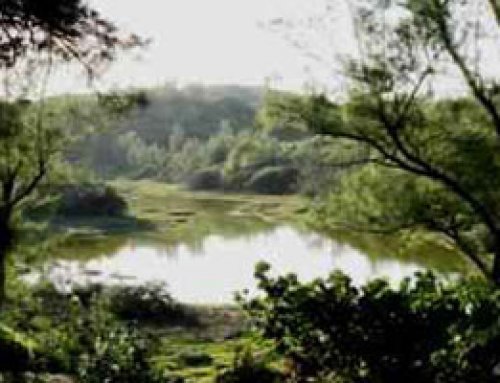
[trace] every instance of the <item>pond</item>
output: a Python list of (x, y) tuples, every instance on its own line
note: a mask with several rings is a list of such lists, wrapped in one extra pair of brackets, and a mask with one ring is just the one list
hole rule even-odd
[[(327, 235), (309, 230), (290, 223), (270, 223), (251, 215), (238, 214), (244, 205), (250, 210), (247, 203), (206, 198), (192, 198), (188, 195), (176, 196), (168, 201), (176, 209), (161, 205), (165, 208), (160, 217), (174, 216), (177, 223), (180, 214), (183, 229), (169, 227), (153, 236), (132, 233), (110, 236), (92, 235), (72, 241), (61, 248), (59, 258), (45, 265), (48, 276), (62, 289), (78, 284), (90, 283), (121, 284), (165, 283), (173, 296), (182, 302), (204, 304), (223, 304), (233, 302), (234, 293), (246, 289), (253, 295), (256, 291), (256, 282), (253, 276), (255, 265), (260, 261), (271, 263), (273, 275), (294, 272), (304, 281), (326, 276), (336, 268), (348, 274), (357, 285), (377, 277), (384, 277), (395, 283), (423, 268), (430, 268), (449, 276), (465, 267), (456, 254), (445, 248), (438, 249), (433, 245), (422, 245), (415, 251), (397, 251), (392, 239), (359, 234)], [(194, 210), (196, 214), (180, 213)]]
[(316, 277), (325, 276), (334, 269), (339, 269), (348, 273), (356, 283), (360, 283), (377, 276), (389, 276), (394, 280), (398, 280), (422, 268), (417, 263), (400, 261), (395, 259), (372, 259), (350, 246), (318, 234), (300, 231), (292, 227), (284, 225), (256, 234), (234, 238), (227, 238), (222, 235), (210, 235), (205, 238), (200, 246), (191, 247), (183, 243), (173, 250), (158, 244), (129, 240), (112, 253), (83, 262), (69, 260), (57, 262), (57, 266), (52, 269), (51, 277), (60, 284), (67, 282), (124, 282), (131, 283), (164, 282), (168, 284), (169, 291), (180, 301), (194, 303), (230, 303), (235, 292), (246, 288), (254, 292), (255, 286), (253, 272), (255, 264), (260, 261), (266, 261), (272, 265), (274, 273), (280, 274), (294, 272), (303, 280), (310, 280)]

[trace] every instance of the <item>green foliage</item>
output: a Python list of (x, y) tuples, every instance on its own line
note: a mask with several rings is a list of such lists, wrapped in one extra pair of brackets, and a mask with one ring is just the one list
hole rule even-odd
[(93, 109), (106, 115), (107, 105), (111, 103), (111, 113), (118, 106), (131, 104), (137, 107), (127, 109), (127, 119), (112, 123), (112, 115), (108, 118), (111, 129), (99, 132), (74, 145), (70, 150), (73, 160), (92, 169), (100, 176), (107, 178), (122, 176), (141, 178), (159, 178), (171, 181), (182, 182), (194, 171), (223, 162), (231, 146), (231, 138), (234, 132), (244, 130), (251, 126), (256, 109), (260, 102), (260, 89), (237, 87), (212, 87), (194, 86), (178, 89), (173, 86), (158, 89), (105, 96), (100, 96), (103, 101)]
[(34, 344), (20, 334), (8, 327), (0, 323), (0, 371), (14, 371), (14, 372), (27, 370), (30, 366), (34, 355)]
[(153, 366), (151, 358), (157, 352), (159, 339), (154, 335), (132, 323), (120, 321), (114, 313), (123, 314), (124, 304), (116, 299), (138, 303), (138, 312), (157, 313), (163, 315), (157, 299), (159, 294), (155, 288), (125, 289), (118, 294), (118, 289), (109, 291), (97, 286), (75, 289), (72, 295), (65, 295), (56, 290), (52, 284), (40, 284), (29, 288), (19, 285), (15, 303), (9, 303), (8, 311), (2, 319), (18, 332), (14, 331), (2, 324), (0, 328), (3, 357), (0, 370), (8, 372), (61, 373), (77, 377), (81, 382), (170, 382), (169, 377)]
[[(323, 210), (324, 224), (329, 227), (353, 227), (358, 230), (393, 231), (423, 229), (439, 235), (450, 241), (473, 261), (487, 276), (491, 276), (491, 261), (495, 248), (494, 212), (499, 199), (497, 178), (490, 175), (500, 173), (498, 151), (494, 149), (497, 141), (481, 110), (469, 100), (453, 100), (434, 102), (414, 102), (411, 115), (405, 116), (401, 137), (391, 138), (390, 129), (379, 122), (376, 103), (368, 97), (358, 95), (340, 109), (344, 121), (335, 125), (326, 120), (320, 126), (320, 132), (341, 142), (346, 137), (352, 137), (351, 141), (359, 147), (358, 151), (365, 151), (366, 163), (344, 172), (333, 194), (328, 198)], [(324, 109), (329, 111), (330, 107), (326, 103)], [(330, 106), (333, 110), (339, 110), (337, 106)], [(337, 162), (332, 158), (332, 167)]]
[(254, 192), (264, 194), (292, 194), (298, 190), (298, 173), (297, 169), (290, 167), (271, 166), (269, 167), (265, 167), (255, 172), (247, 182), (244, 189)]
[[(108, 309), (108, 303), (96, 292), (81, 300), (78, 295), (70, 296), (61, 295), (49, 285), (35, 291), (35, 296), (40, 304), (51, 306), (34, 308), (35, 317), (29, 317), (30, 310), (23, 315), (28, 315), (26, 325), (33, 333), (32, 337), (41, 345), (36, 361), (39, 371), (54, 371), (75, 374), (85, 382), (101, 382), (107, 379), (111, 382), (143, 382), (154, 381), (149, 363), (150, 354), (155, 348), (153, 339), (149, 339), (132, 327), (117, 321)], [(29, 308), (33, 303), (28, 301)]]
[(9, 102), (4, 100), (0, 104), (0, 305), (5, 297), (6, 266), (5, 262), (8, 254), (15, 246), (16, 232), (19, 216), (28, 202), (37, 196), (37, 190), (40, 185), (54, 169), (60, 161), (59, 155), (65, 140), (63, 128), (64, 120), (57, 111), (48, 111), (43, 108), (43, 104), (33, 104), (23, 101)]
[(113, 59), (117, 50), (137, 45), (141, 42), (137, 36), (123, 36), (114, 24), (101, 16), (97, 10), (79, 0), (53, 0), (43, 3), (26, 0), (5, 0), (2, 4), (2, 16), (0, 37), (3, 43), (0, 50), (0, 66), (10, 68), (20, 63), (22, 58), (30, 58), (34, 55), (40, 55), (47, 52), (66, 61), (76, 59), (92, 70), (90, 66)]
[(240, 348), (235, 355), (232, 366), (218, 375), (216, 379), (216, 383), (252, 383), (256, 382), (263, 383), (276, 383), (281, 382), (283, 378), (281, 374), (276, 370), (267, 366), (265, 359), (261, 356), (255, 355), (249, 347), (244, 348)]
[(299, 192), (308, 196), (314, 197), (327, 195), (338, 187), (339, 180), (345, 172), (348, 165), (344, 167), (340, 166), (333, 166), (334, 162), (342, 161), (343, 153), (350, 151), (347, 145), (337, 145), (329, 141), (323, 137), (314, 137), (297, 142), (291, 152), (292, 165), (298, 170), (298, 178), (297, 187)]
[[(292, 161), (291, 156), (286, 147), (277, 140), (268, 136), (267, 134), (258, 132), (252, 135), (241, 135), (230, 152), (224, 167), (225, 182), (228, 187), (237, 190), (252, 190), (251, 187), (255, 184), (255, 191), (265, 193), (264, 189), (259, 181), (262, 176), (277, 179), (282, 174), (287, 173), (285, 169), (280, 173), (276, 167), (282, 167), (291, 166)], [(289, 181), (287, 185), (283, 185), (283, 190), (287, 190), (291, 186)], [(260, 176), (256, 175), (259, 171), (263, 171)], [(255, 176), (254, 182), (250, 180)], [(276, 186), (269, 189), (276, 189)], [(262, 191), (258, 190), (259, 186)], [(275, 170), (271, 170), (273, 166)], [(263, 169), (269, 168), (267, 171)]]
[(181, 363), (186, 366), (190, 367), (194, 367), (209, 366), (213, 363), (213, 358), (209, 355), (203, 352), (189, 351), (181, 352), (178, 357)]
[(120, 216), (124, 215), (127, 209), (127, 205), (124, 199), (111, 187), (106, 185), (90, 184), (81, 184), (79, 185), (67, 185), (62, 187), (60, 192), (61, 196), (57, 208), (57, 214), (61, 216), (90, 216), (95, 215), (116, 216)]
[[(99, 177), (107, 178), (124, 177), (134, 179), (155, 179), (177, 183), (184, 183), (192, 189), (226, 189), (238, 191), (252, 191), (252, 184), (259, 184), (260, 176), (273, 172), (265, 167), (283, 167), (283, 171), (273, 173), (293, 173), (284, 169), (295, 168), (300, 179), (293, 187), (289, 181), (279, 191), (276, 187), (269, 188), (271, 193), (288, 193), (299, 190), (314, 194), (318, 194), (331, 178), (323, 160), (331, 154), (324, 140), (313, 139), (303, 123), (291, 122), (275, 111), (277, 103), (282, 104), (289, 100), (299, 100), (306, 103), (307, 98), (274, 92), (270, 92), (261, 107), (262, 90), (252, 88), (212, 87), (189, 87), (183, 90), (171, 88), (101, 96), (97, 103), (91, 100), (82, 101), (72, 125), (81, 125), (81, 120), (94, 121), (93, 125), (108, 125), (107, 129), (96, 129), (83, 139), (75, 142), (67, 151), (66, 156), (72, 163), (89, 168)], [(124, 110), (127, 118), (114, 123), (114, 115)]]
[(314, 378), (328, 378), (348, 382), (473, 382), (497, 382), (500, 359), (500, 292), (483, 281), (471, 280), (445, 284), (430, 273), (417, 274), (414, 280), (406, 279), (398, 289), (393, 289), (384, 280), (375, 280), (360, 288), (353, 286), (349, 278), (339, 272), (334, 272), (329, 278), (301, 284), (295, 275), (273, 278), (268, 276), (269, 266), (261, 263), (255, 271), (265, 297), (247, 301), (245, 305), (258, 329), (267, 337), (274, 340), (277, 348), (290, 362), (295, 381), (304, 382)]
[[(498, 211), (500, 204), (499, 184), (500, 160), (498, 145), (500, 134), (500, 111), (498, 101), (498, 74), (487, 73), (488, 63), (481, 57), (472, 55), (470, 47), (487, 51), (490, 44), (498, 43), (498, 31), (500, 27), (498, 2), (458, 1), (351, 1), (351, 10), (362, 57), (344, 61), (349, 87), (349, 97), (343, 105), (336, 105), (324, 95), (312, 96), (308, 100), (289, 102), (291, 120), (300, 118), (313, 132), (329, 137), (340, 143), (348, 141), (356, 145), (366, 162), (377, 166), (378, 176), (370, 178), (372, 189), (360, 187), (357, 192), (367, 191), (370, 205), (379, 207), (371, 212), (353, 198), (349, 199), (363, 211), (347, 221), (356, 225), (361, 214), (365, 223), (375, 223), (375, 229), (393, 230), (398, 228), (421, 227), (445, 237), (464, 253), (485, 276), (500, 285), (500, 223)], [(434, 89), (453, 72), (460, 75), (452, 80), (470, 94), (466, 98), (445, 100), (434, 97)], [(486, 40), (487, 35), (496, 36)]]
[[(150, 350), (151, 344), (148, 344), (140, 334), (136, 330), (120, 326), (107, 328), (105, 333), (94, 338), (94, 342), (86, 353), (80, 356), (77, 374), (81, 380), (90, 383), (100, 383), (104, 381), (112, 383), (147, 383), (160, 382), (161, 380), (156, 377), (149, 365)], [(79, 331), (86, 331), (82, 329)]]
[(283, 107), (289, 108), (292, 105), (300, 110), (305, 101), (307, 103), (307, 98), (295, 94), (276, 91), (268, 91), (263, 104), (256, 116), (256, 124), (259, 129), (267, 133), (274, 138), (284, 142), (298, 142), (306, 139), (312, 135), (303, 119), (295, 117), (289, 114), (280, 113)]
[(4, 101), (0, 105), (0, 182), (6, 186), (12, 182), (16, 184), (17, 194), (5, 187), (1, 190), (2, 202), (0, 208), (4, 208), (15, 201), (32, 195), (30, 185), (36, 180), (50, 172), (58, 162), (58, 153), (63, 146), (66, 138), (63, 129), (65, 117), (56, 110), (39, 110), (40, 106), (19, 102), (8, 103)]
[(161, 284), (150, 284), (143, 286), (121, 286), (112, 288), (106, 292), (110, 301), (110, 310), (121, 319), (138, 321), (142, 323), (168, 324), (172, 325), (176, 324), (193, 325), (197, 323), (196, 316), (185, 307), (174, 300), (167, 291), (166, 286)]
[(189, 177), (187, 181), (187, 185), (190, 190), (220, 190), (224, 188), (224, 181), (223, 177), (222, 172), (216, 169), (207, 169), (196, 172)]

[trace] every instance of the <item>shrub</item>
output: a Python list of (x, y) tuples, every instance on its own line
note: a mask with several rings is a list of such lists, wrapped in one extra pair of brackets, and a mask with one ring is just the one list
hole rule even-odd
[(191, 351), (186, 351), (179, 354), (179, 359), (181, 363), (185, 366), (190, 367), (195, 367), (208, 366), (213, 363), (213, 357), (208, 354), (203, 352)]
[(28, 369), (33, 360), (33, 344), (15, 331), (4, 325), (0, 324), (0, 371), (16, 372)]
[(91, 216), (96, 215), (119, 216), (123, 215), (127, 209), (127, 205), (124, 199), (111, 187), (103, 185), (86, 184), (88, 185), (69, 185), (62, 187), (62, 196), (58, 207), (57, 214), (65, 216), (78, 216), (87, 215)]
[(148, 333), (118, 320), (109, 309), (109, 300), (104, 291), (93, 286), (87, 290), (82, 288), (74, 295), (67, 295), (60, 293), (49, 284), (35, 286), (27, 293), (16, 307), (8, 307), (12, 311), (16, 311), (17, 315), (8, 315), (10, 323), (30, 337), (26, 344), (38, 345), (32, 353), (29, 366), (25, 362), (28, 348), (19, 355), (9, 351), (14, 361), (23, 362), (18, 371), (32, 371), (37, 374), (49, 372), (74, 376), (79, 382), (94, 383), (100, 382), (119, 383), (152, 383), (161, 381), (150, 360), (157, 349), (157, 340)]
[(78, 365), (78, 375), (82, 382), (91, 383), (100, 383), (104, 382), (115, 383), (152, 383), (158, 380), (153, 373), (149, 364), (150, 351), (147, 349), (151, 346), (137, 331), (123, 326), (112, 326), (103, 334), (98, 334), (87, 352), (81, 355)]
[(257, 171), (246, 183), (245, 188), (253, 192), (264, 194), (275, 194), (279, 195), (284, 194), (290, 194), (297, 191), (298, 172), (295, 168), (287, 167), (274, 166), (272, 167), (266, 167)]
[(248, 348), (237, 350), (232, 366), (218, 375), (216, 379), (216, 383), (277, 383), (283, 381), (283, 376), (278, 371), (267, 366), (264, 360), (254, 355), (249, 347)]
[(49, 317), (43, 328), (39, 328), (35, 336), (42, 347), (43, 352), (37, 364), (44, 370), (75, 375), (80, 382), (92, 383), (108, 382), (113, 383), (152, 383), (161, 381), (157, 373), (152, 367), (150, 360), (157, 347), (157, 340), (147, 333), (125, 323), (119, 321), (108, 311), (109, 303), (99, 294), (94, 296), (84, 306), (77, 296), (67, 297), (68, 302), (66, 315), (62, 317)]
[(188, 178), (187, 183), (188, 188), (192, 190), (212, 190), (223, 189), (224, 184), (223, 176), (220, 170), (214, 169), (204, 169), (196, 172)]
[(256, 272), (260, 287), (265, 293), (265, 297), (246, 301), (245, 306), (264, 335), (276, 341), (277, 349), (292, 363), (294, 380), (301, 382), (320, 377), (333, 376), (348, 383), (382, 382), (386, 383), (457, 382), (499, 382), (500, 363), (500, 291), (482, 281), (471, 280), (453, 284), (443, 284), (431, 273), (418, 273), (414, 280), (406, 279), (398, 289), (393, 289), (384, 280), (376, 280), (361, 288), (354, 287), (348, 277), (339, 272), (333, 273), (329, 278), (301, 284), (294, 275), (275, 278), (268, 277), (269, 266), (260, 264)]
[(187, 308), (174, 300), (168, 292), (163, 284), (147, 284), (139, 286), (118, 286), (110, 289), (107, 293), (109, 296), (110, 310), (121, 319), (128, 320), (135, 320), (145, 322), (161, 324), (196, 324), (196, 316)]
[[(5, 368), (0, 368), (0, 382), (13, 378), (15, 382), (23, 381), (35, 383), (51, 373), (74, 377), (76, 382), (95, 383), (99, 382), (118, 383), (182, 383), (182, 378), (171, 376), (170, 372), (154, 363), (154, 358), (159, 350), (160, 340), (158, 332), (137, 326), (136, 322), (120, 321), (112, 309), (117, 290), (97, 285), (83, 286), (75, 289), (70, 295), (60, 292), (48, 281), (29, 287), (23, 284), (17, 284), (13, 290), (14, 298), (7, 301), (0, 325), (0, 366)], [(26, 370), (30, 372), (36, 380), (27, 380)], [(156, 297), (155, 290), (145, 286), (141, 291), (152, 291)]]

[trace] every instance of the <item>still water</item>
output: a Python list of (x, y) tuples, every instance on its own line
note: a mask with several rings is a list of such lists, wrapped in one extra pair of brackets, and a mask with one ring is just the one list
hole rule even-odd
[[(357, 285), (375, 277), (385, 277), (396, 282), (422, 268), (431, 267), (425, 258), (404, 258), (385, 255), (380, 252), (375, 255), (357, 249), (354, 245), (317, 233), (300, 229), (290, 225), (279, 225), (259, 230), (227, 236), (223, 233), (208, 233), (195, 244), (179, 242), (170, 247), (163, 243), (136, 238), (122, 238), (110, 249), (98, 250), (94, 256), (85, 260), (60, 259), (47, 267), (49, 277), (63, 289), (75, 283), (138, 284), (153, 282), (166, 283), (171, 294), (178, 300), (188, 303), (220, 304), (233, 302), (234, 292), (247, 289), (252, 293), (256, 293), (256, 284), (253, 275), (255, 264), (260, 261), (270, 262), (274, 274), (295, 273), (304, 281), (328, 275), (334, 268), (346, 272)], [(437, 267), (447, 272), (446, 260), (443, 267)]]

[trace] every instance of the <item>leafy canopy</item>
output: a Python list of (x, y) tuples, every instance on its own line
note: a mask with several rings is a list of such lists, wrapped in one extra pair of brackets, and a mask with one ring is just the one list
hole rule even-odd
[(114, 60), (117, 50), (129, 48), (145, 43), (137, 35), (123, 35), (113, 23), (99, 14), (94, 8), (79, 0), (1, 0), (0, 5), (0, 66), (9, 68), (15, 66), (21, 58), (42, 53), (50, 53), (66, 61), (77, 59), (91, 72), (99, 62)]

